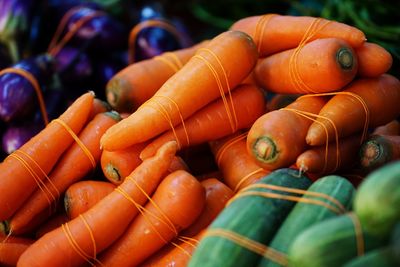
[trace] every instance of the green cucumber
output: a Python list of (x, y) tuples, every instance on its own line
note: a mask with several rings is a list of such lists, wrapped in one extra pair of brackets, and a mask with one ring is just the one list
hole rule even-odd
[(344, 267), (393, 267), (400, 266), (400, 262), (396, 259), (394, 252), (393, 247), (389, 246), (386, 246), (386, 247), (373, 250), (369, 252), (364, 255), (353, 259), (344, 265)]
[(359, 187), (354, 200), (354, 211), (358, 216), (366, 231), (377, 237), (387, 238), (392, 230), (396, 222), (400, 220), (400, 160), (392, 163), (387, 164), (380, 168), (370, 173)]
[[(287, 254), (289, 247), (300, 233), (312, 225), (324, 220), (340, 214), (322, 205), (299, 202), (295, 206), (277, 232), (269, 246), (282, 253)], [(335, 199), (342, 204), (345, 209), (346, 210), (350, 209), (355, 192), (355, 188), (349, 181), (342, 177), (334, 175), (321, 178), (311, 185), (307, 191), (322, 193)], [(330, 207), (339, 209), (338, 205), (327, 199), (306, 194), (302, 197), (308, 199), (321, 201), (330, 205)], [(283, 266), (265, 257), (260, 262), (259, 266), (266, 266), (270, 267), (275, 266)]]
[[(349, 214), (333, 217), (313, 225), (305, 230), (297, 237), (289, 248), (288, 257), (289, 266), (300, 267), (334, 267), (341, 266), (358, 255), (356, 229), (355, 225)], [(368, 251), (383, 245), (378, 240), (369, 235), (361, 229), (362, 232), (364, 251)]]
[[(208, 228), (205, 234), (194, 253), (189, 264), (190, 267), (228, 266), (255, 266), (259, 261), (262, 256), (235, 243), (229, 239), (220, 236), (210, 235), (206, 235), (211, 231), (217, 229), (233, 232), (252, 240), (262, 244), (266, 244), (270, 241), (282, 222), (296, 202), (280, 199), (269, 198), (260, 196), (252, 195), (238, 198), (224, 209)], [(258, 181), (256, 184), (266, 184), (286, 187), (306, 190), (311, 185), (311, 181), (303, 175), (299, 176), (298, 170), (288, 169), (281, 169), (275, 171)], [(250, 189), (248, 187), (244, 191), (254, 191), (274, 193), (293, 196), (297, 194), (283, 192), (264, 188)]]

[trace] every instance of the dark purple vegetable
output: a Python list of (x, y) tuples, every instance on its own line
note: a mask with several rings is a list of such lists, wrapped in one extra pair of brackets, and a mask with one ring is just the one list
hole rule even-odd
[[(0, 75), (0, 119), (7, 122), (15, 119), (20, 118), (29, 113), (38, 102), (36, 91), (29, 81), (23, 76), (13, 73), (7, 73)], [(12, 67), (30, 72), (36, 78), (43, 89), (53, 73), (53, 59), (48, 55), (44, 54), (35, 57), (20, 61), (20, 62), (12, 66)]]

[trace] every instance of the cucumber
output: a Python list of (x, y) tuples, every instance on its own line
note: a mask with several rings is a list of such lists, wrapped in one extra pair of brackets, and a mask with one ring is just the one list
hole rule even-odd
[[(287, 254), (289, 247), (297, 236), (304, 230), (314, 224), (337, 215), (339, 214), (326, 207), (318, 205), (300, 202), (295, 205), (295, 206), (277, 232), (269, 246), (285, 254)], [(342, 204), (346, 210), (350, 209), (355, 192), (355, 188), (349, 181), (342, 177), (334, 175), (321, 178), (314, 183), (307, 191), (314, 192), (323, 193), (335, 199)], [(328, 204), (332, 207), (337, 207), (339, 206), (328, 199), (305, 194), (303, 197), (309, 199), (322, 201)], [(261, 261), (259, 265), (264, 267), (283, 266), (270, 260), (265, 256)]]
[(371, 251), (360, 257), (357, 257), (353, 259), (344, 265), (344, 267), (393, 267), (400, 266), (400, 262), (396, 259), (393, 248), (391, 246), (387, 246), (387, 247), (376, 249)]
[(392, 163), (387, 164), (380, 168), (370, 173), (359, 187), (355, 197), (354, 206), (354, 211), (358, 216), (366, 231), (377, 237), (388, 238), (396, 222), (400, 220), (400, 160)]
[[(204, 236), (201, 240), (191, 259), (188, 266), (193, 267), (199, 266), (203, 267), (216, 266), (222, 266), (226, 267), (233, 266), (254, 266), (259, 262), (261, 255), (241, 246), (226, 238), (207, 234), (216, 229), (220, 229), (233, 232), (252, 240), (264, 244), (268, 243), (272, 238), (279, 226), (293, 207), (296, 202), (285, 200), (252, 195), (238, 198), (229, 204), (219, 215), (208, 228)], [(281, 169), (275, 171), (259, 180), (256, 184), (266, 184), (306, 190), (311, 185), (311, 181), (303, 175), (299, 176), (298, 170), (288, 169)], [(295, 195), (291, 193), (262, 188), (250, 189), (248, 187), (244, 191), (254, 191), (274, 193), (278, 193), (286, 195)]]
[[(289, 266), (300, 267), (334, 267), (341, 266), (353, 258), (358, 256), (357, 243), (356, 228), (350, 216), (347, 214), (333, 217), (313, 225), (305, 230), (297, 237), (289, 248), (288, 257)], [(383, 244), (362, 230), (363, 243), (364, 247), (364, 251), (368, 251), (382, 245)]]

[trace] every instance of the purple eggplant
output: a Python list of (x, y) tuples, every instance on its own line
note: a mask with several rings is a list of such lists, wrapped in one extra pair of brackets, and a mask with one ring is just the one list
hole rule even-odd
[[(6, 73), (0, 76), (0, 119), (7, 122), (24, 116), (29, 113), (38, 101), (35, 89), (25, 77), (14, 73)], [(12, 67), (25, 70), (32, 74), (43, 88), (46, 83), (50, 78), (54, 70), (53, 58), (48, 55), (44, 54), (35, 57), (20, 61), (20, 62), (12, 66)]]

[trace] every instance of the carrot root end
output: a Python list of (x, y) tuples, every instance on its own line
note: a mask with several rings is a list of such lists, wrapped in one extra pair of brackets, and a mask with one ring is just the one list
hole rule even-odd
[(259, 162), (268, 163), (273, 162), (277, 159), (278, 155), (278, 153), (276, 145), (274, 141), (270, 138), (266, 136), (261, 136), (263, 137), (258, 138), (253, 144), (252, 148), (253, 154)]
[(109, 163), (105, 166), (105, 168), (104, 170), (107, 175), (108, 178), (118, 183), (121, 182), (121, 178), (122, 178), (117, 168), (115, 168), (113, 164)]
[(339, 49), (336, 54), (336, 60), (339, 64), (341, 68), (345, 70), (349, 70), (353, 69), (354, 63), (354, 59), (352, 51), (345, 47), (343, 47)]

